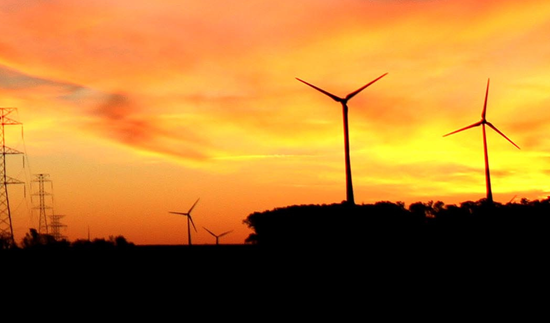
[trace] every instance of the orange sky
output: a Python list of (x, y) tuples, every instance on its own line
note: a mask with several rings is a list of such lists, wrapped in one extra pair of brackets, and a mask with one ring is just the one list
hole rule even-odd
[[(23, 129), (6, 132), (6, 146), (26, 152), (25, 169), (19, 157), (9, 156), (8, 174), (26, 182), (31, 193), (33, 174), (49, 173), (55, 213), (62, 215), (68, 239), (97, 238), (122, 235), (135, 244), (187, 244), (187, 220), (168, 211), (186, 211), (200, 197), (192, 215), (198, 231), (192, 233), (193, 244), (215, 244), (215, 239), (203, 227), (215, 232), (234, 231), (220, 239), (220, 243), (242, 243), (251, 232), (242, 222), (250, 213), (297, 204), (338, 203), (345, 199), (345, 186), (342, 114), (340, 104), (294, 79), (300, 78), (342, 97), (381, 75), (388, 74), (349, 101), (351, 161), (356, 203), (441, 200), (450, 204), (485, 197), (481, 127), (447, 137), (441, 135), (479, 121), (487, 82), (490, 77), (487, 119), (521, 147), (520, 151), (493, 131), (487, 132), (494, 201), (505, 203), (514, 198), (539, 199), (550, 195), (548, 164), (550, 141), (545, 134), (550, 124), (550, 44), (546, 39), (550, 24), (550, 5), (539, 1), (476, 1), (306, 0), (277, 2), (261, 0), (237, 1), (147, 1), (65, 0), (37, 1), (3, 0), (0, 4), (0, 107), (15, 107)], [(30, 227), (38, 227), (37, 212), (21, 187), (13, 185), (9, 191), (16, 242), (21, 240)]]

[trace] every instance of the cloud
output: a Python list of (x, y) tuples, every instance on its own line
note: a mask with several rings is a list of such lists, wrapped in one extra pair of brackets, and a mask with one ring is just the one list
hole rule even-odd
[[(494, 70), (504, 62), (525, 60), (529, 50), (519, 45), (536, 38), (545, 22), (545, 6), (531, 19), (525, 18), (533, 9), (533, 3), (457, 1), (422, 1), (370, 2), (349, 0), (344, 2), (314, 1), (275, 3), (266, 1), (234, 2), (213, 6), (211, 2), (182, 1), (80, 2), (63, 1), (33, 2), (15, 9), (12, 2), (6, 2), (1, 13), (6, 23), (13, 25), (13, 34), (2, 35), (0, 60), (22, 75), (7, 75), (3, 88), (22, 91), (37, 86), (50, 86), (55, 98), (71, 106), (75, 118), (89, 122), (86, 130), (136, 149), (196, 160), (208, 160), (225, 156), (276, 155), (287, 149), (296, 149), (298, 154), (324, 154), (326, 144), (341, 145), (341, 113), (337, 105), (296, 81), (294, 77), (299, 76), (337, 94), (343, 95), (385, 72), (390, 74), (350, 101), (350, 125), (353, 137), (364, 145), (370, 140), (388, 145), (428, 138), (438, 130), (473, 123), (488, 74), (502, 80), (509, 71)], [(520, 72), (523, 65), (508, 64), (507, 69)], [(351, 145), (356, 149), (363, 149), (354, 140)], [(528, 44), (544, 50), (544, 44)]]
[(83, 89), (81, 86), (67, 82), (59, 81), (30, 75), (5, 66), (0, 65), (0, 88), (10, 91), (40, 91), (44, 92), (48, 91), (57, 95), (60, 96)]
[(131, 97), (126, 94), (122, 93), (113, 93), (107, 97), (105, 101), (98, 105), (92, 110), (90, 115), (92, 118), (88, 126), (89, 128), (105, 137), (135, 148), (153, 152), (165, 154), (191, 160), (205, 160), (207, 156), (205, 147), (206, 141), (202, 139), (192, 131), (187, 129), (180, 129), (176, 132), (172, 129), (164, 129), (158, 118), (148, 115), (140, 115), (140, 111), (141, 107), (133, 101)]

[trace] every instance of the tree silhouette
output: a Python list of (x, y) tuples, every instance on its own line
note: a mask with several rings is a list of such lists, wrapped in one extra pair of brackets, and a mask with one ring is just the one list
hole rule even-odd
[(483, 247), (503, 248), (512, 246), (517, 249), (539, 250), (550, 247), (550, 239), (546, 233), (550, 228), (550, 198), (542, 200), (529, 201), (522, 198), (520, 203), (491, 203), (486, 199), (447, 205), (441, 201), (417, 202), (410, 204), (408, 208), (401, 202), (380, 201), (373, 204), (351, 205), (346, 203), (325, 205), (295, 205), (251, 214), (242, 222), (254, 231), (245, 242), (268, 246), (323, 246), (333, 246), (345, 248), (371, 248), (375, 246), (382, 248), (435, 248), (441, 250), (448, 248), (468, 248), (472, 250)]
[(41, 234), (35, 229), (32, 227), (22, 240), (21, 244), (23, 249), (44, 249), (65, 248), (69, 246), (69, 242), (65, 240), (57, 241), (52, 235), (46, 234)]

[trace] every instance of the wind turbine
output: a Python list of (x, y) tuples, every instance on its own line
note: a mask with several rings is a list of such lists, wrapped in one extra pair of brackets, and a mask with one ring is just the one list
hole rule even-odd
[(344, 98), (339, 97), (330, 93), (311, 84), (298, 78), (295, 78), (299, 81), (315, 89), (328, 96), (337, 102), (341, 103), (343, 111), (344, 134), (345, 152), (345, 159), (346, 181), (346, 194), (347, 202), (353, 205), (355, 204), (354, 199), (351, 170), (349, 139), (348, 116), (348, 108), (347, 103), (350, 99), (369, 86), (387, 74), (387, 72), (379, 77), (355, 91), (350, 93)]
[(486, 119), (487, 100), (488, 96), (489, 86), (490, 79), (488, 79), (484, 105), (481, 116), (481, 120), (475, 123), (468, 126), (444, 135), (443, 137), (448, 136), (467, 129), (482, 125), (483, 141), (484, 152), (485, 166), (486, 190), (487, 197), (487, 201), (491, 204), (493, 204), (493, 198), (492, 194), (490, 177), (488, 155), (485, 124), (490, 127), (507, 140), (513, 145), (520, 150), (520, 147), (513, 142), (493, 125), (489, 122)]
[(234, 230), (227, 231), (222, 233), (218, 235), (217, 235), (211, 231), (209, 230), (205, 227), (203, 227), (203, 228), (216, 238), (216, 245), (220, 244), (219, 243), (219, 238), (227, 234), (228, 234)]
[(196, 233), (196, 231), (197, 231), (192, 219), (191, 214), (191, 212), (199, 200), (200, 198), (195, 201), (195, 202), (192, 206), (188, 211), (189, 212), (169, 212), (169, 213), (182, 215), (187, 216), (187, 221), (188, 241), (188, 245), (191, 245), (191, 237), (190, 224), (192, 225)]

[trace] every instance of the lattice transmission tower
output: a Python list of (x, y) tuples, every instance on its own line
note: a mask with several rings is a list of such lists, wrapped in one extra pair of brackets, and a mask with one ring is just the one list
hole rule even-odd
[(51, 233), (50, 233), (54, 238), (54, 239), (58, 241), (67, 239), (67, 237), (61, 233), (61, 229), (67, 227), (67, 225), (61, 223), (60, 219), (65, 216), (63, 215), (52, 214), (50, 218), (51, 219), (49, 227), (51, 229)]
[(0, 139), (2, 146), (2, 151), (0, 159), (0, 179), (2, 182), (0, 189), (0, 240), (2, 243), (2, 248), (10, 248), (15, 246), (11, 213), (9, 200), (8, 185), (13, 184), (23, 184), (25, 183), (7, 175), (6, 162), (6, 158), (8, 155), (23, 154), (23, 153), (7, 146), (6, 145), (6, 138), (5, 127), (8, 126), (21, 125), (21, 123), (8, 117), (13, 112), (17, 111), (17, 108), (0, 108), (0, 120), (1, 124), (0, 133)]
[(53, 207), (50, 205), (46, 204), (46, 195), (51, 197), (51, 193), (47, 192), (44, 187), (46, 182), (49, 182), (51, 185), (51, 181), (48, 174), (36, 174), (35, 177), (37, 177), (31, 181), (38, 184), (38, 189), (37, 193), (32, 193), (32, 196), (38, 196), (38, 205), (33, 207), (33, 209), (39, 210), (39, 217), (38, 234), (49, 234), (48, 225), (48, 217), (52, 214), (51, 211)]
[[(63, 216), (54, 213), (53, 189), (53, 185), (51, 180), (49, 174), (45, 174), (35, 174), (35, 179), (31, 182), (38, 183), (38, 188), (37, 192), (32, 194), (32, 196), (38, 196), (38, 204), (32, 208), (39, 210), (39, 219), (38, 234), (48, 234), (58, 241), (67, 238), (61, 234), (61, 228), (66, 227), (66, 226), (62, 224), (60, 220)], [(49, 183), (49, 192), (46, 188), (46, 183)], [(49, 217), (50, 222), (47, 221)]]

